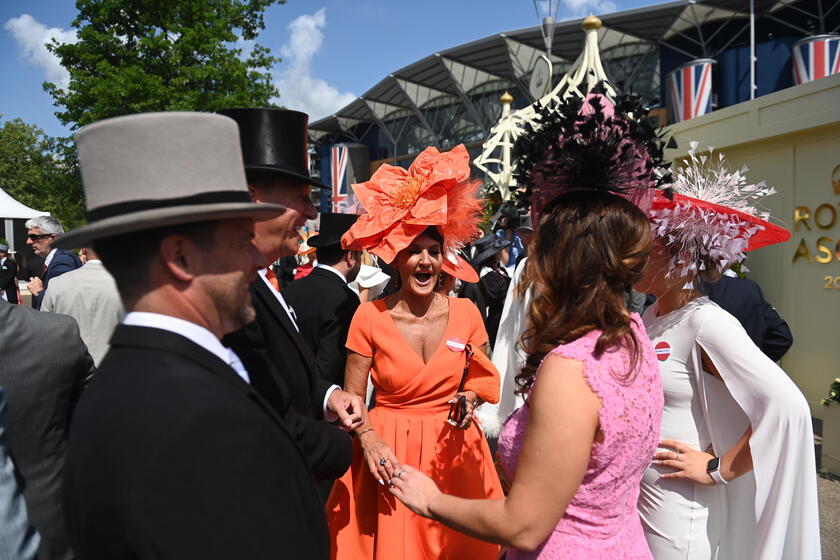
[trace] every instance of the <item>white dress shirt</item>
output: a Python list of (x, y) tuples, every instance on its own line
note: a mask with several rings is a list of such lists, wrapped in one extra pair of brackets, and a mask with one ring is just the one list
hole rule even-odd
[(250, 377), (238, 357), (231, 349), (225, 347), (214, 334), (205, 328), (185, 320), (163, 314), (147, 312), (129, 312), (122, 321), (124, 325), (156, 328), (174, 333), (183, 336), (216, 356), (231, 367), (245, 382), (250, 384)]
[(54, 256), (57, 251), (57, 249), (52, 249), (46, 258), (44, 264), (44, 266), (48, 268)]
[(333, 267), (329, 265), (323, 264), (317, 264), (316, 267), (330, 271), (341, 279), (343, 283), (347, 284), (347, 279), (343, 274)]

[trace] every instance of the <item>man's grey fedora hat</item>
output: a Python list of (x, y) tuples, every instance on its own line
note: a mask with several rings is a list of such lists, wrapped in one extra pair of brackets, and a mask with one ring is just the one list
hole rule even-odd
[(88, 224), (56, 238), (56, 246), (64, 248), (82, 247), (97, 239), (177, 224), (244, 217), (267, 219), (284, 212), (282, 205), (250, 203), (240, 145), (238, 125), (232, 119), (218, 114), (190, 112), (163, 112), (141, 114), (105, 119), (82, 128), (75, 137), (86, 201)]

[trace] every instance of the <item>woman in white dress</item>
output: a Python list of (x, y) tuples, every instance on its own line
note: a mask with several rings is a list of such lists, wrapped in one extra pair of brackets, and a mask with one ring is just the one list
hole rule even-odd
[(656, 560), (817, 559), (820, 555), (815, 466), (810, 412), (804, 397), (787, 375), (758, 349), (735, 318), (696, 291), (696, 271), (743, 260), (742, 252), (789, 239), (789, 233), (763, 219), (752, 205), (755, 198), (774, 192), (763, 185), (748, 185), (742, 172), (728, 173), (723, 158), (696, 155), (692, 146), (690, 165), (676, 173), (673, 201), (658, 193), (650, 215), (655, 238), (646, 275), (637, 288), (657, 296), (657, 302), (644, 314), (644, 321), (659, 361), (665, 395), (660, 447), (643, 479), (638, 507), (649, 546)]

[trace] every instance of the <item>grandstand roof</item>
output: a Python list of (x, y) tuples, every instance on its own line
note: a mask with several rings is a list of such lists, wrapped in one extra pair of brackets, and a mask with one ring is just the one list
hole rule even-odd
[[(486, 84), (512, 84), (527, 95), (530, 71), (536, 59), (545, 49), (540, 26), (500, 33), (434, 53), (390, 74), (358, 98), (332, 115), (310, 124), (310, 131), (316, 140), (325, 134), (347, 132), (362, 122), (380, 126), (395, 115), (416, 114), (439, 98), (460, 100), (476, 122), (483, 122), (485, 129), (490, 125), (468, 99)], [(678, 0), (667, 3), (602, 15), (603, 25), (599, 31), (599, 50), (608, 59), (610, 50), (625, 47), (669, 48), (690, 58), (711, 56), (727, 48), (748, 30), (749, 0)], [(557, 22), (554, 32), (552, 54), (556, 75), (561, 75), (580, 53), (584, 38), (581, 19)], [(792, 9), (807, 13), (797, 6), (808, 4), (810, 0), (755, 0), (756, 15), (802, 31), (784, 18), (774, 17), (778, 11), (796, 4)], [(714, 28), (710, 33), (709, 24), (715, 24)]]

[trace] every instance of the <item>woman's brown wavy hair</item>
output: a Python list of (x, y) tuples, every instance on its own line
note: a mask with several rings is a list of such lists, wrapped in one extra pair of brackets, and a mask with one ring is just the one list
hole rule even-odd
[(526, 362), (516, 379), (518, 394), (527, 394), (531, 389), (537, 369), (546, 355), (558, 345), (569, 343), (595, 329), (602, 331), (595, 345), (595, 355), (599, 356), (606, 350), (625, 345), (631, 350), (632, 361), (625, 376), (616, 378), (628, 383), (634, 375), (640, 354), (639, 341), (633, 336), (630, 317), (625, 308), (625, 294), (642, 276), (648, 257), (651, 239), (651, 227), (645, 214), (631, 202), (614, 194), (590, 190), (577, 190), (560, 195), (544, 211), (530, 248), (524, 278), (533, 295), (528, 312), (528, 325), (519, 342), (527, 354)]

